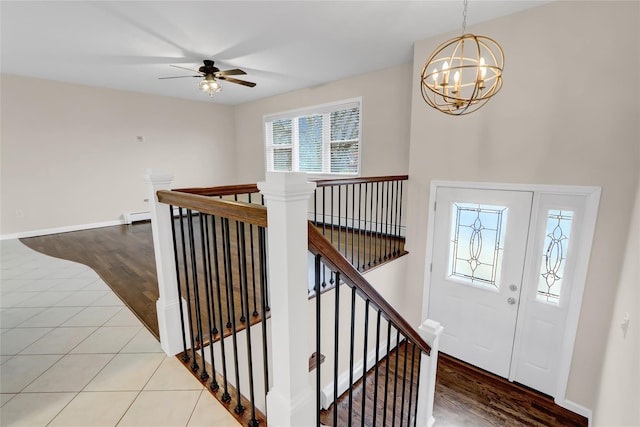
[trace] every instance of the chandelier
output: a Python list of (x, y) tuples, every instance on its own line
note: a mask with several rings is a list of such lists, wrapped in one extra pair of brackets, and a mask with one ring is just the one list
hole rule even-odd
[(426, 62), (421, 72), (421, 90), (422, 96), (426, 103), (444, 113), (451, 115), (464, 115), (475, 111), (485, 105), (487, 101), (497, 93), (502, 87), (502, 73), (504, 66), (504, 53), (499, 44), (489, 37), (466, 34), (467, 0), (464, 0), (462, 35), (441, 44), (432, 54)]

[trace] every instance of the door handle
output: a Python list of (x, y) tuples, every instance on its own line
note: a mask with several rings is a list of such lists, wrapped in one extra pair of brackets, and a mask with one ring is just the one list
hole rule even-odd
[(510, 290), (515, 292), (515, 290), (516, 292), (518, 288), (517, 285), (513, 284), (512, 283), (509, 287)]
[(516, 303), (516, 299), (512, 297), (509, 297), (507, 300), (508, 304), (510, 305), (514, 305)]

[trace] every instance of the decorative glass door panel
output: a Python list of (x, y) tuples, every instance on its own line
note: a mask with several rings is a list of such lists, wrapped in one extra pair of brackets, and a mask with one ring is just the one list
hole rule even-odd
[(501, 206), (495, 206), (454, 202), (452, 208), (452, 220), (449, 264), (450, 278), (458, 280), (463, 283), (499, 289), (501, 266), (508, 208)]

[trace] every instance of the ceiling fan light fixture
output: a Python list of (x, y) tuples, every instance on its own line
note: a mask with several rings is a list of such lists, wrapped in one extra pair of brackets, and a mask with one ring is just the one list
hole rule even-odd
[(213, 75), (209, 74), (201, 81), (200, 81), (198, 85), (200, 90), (206, 93), (210, 96), (221, 91), (222, 87), (219, 82), (215, 79)]

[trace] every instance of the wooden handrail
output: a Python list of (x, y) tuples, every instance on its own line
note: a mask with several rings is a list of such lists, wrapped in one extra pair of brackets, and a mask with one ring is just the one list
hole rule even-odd
[(396, 175), (394, 176), (363, 177), (346, 178), (342, 179), (333, 179), (313, 180), (311, 181), (315, 182), (317, 187), (322, 187), (336, 185), (361, 184), (373, 182), (378, 182), (402, 180), (408, 180), (408, 175)]
[(190, 209), (207, 214), (214, 215), (263, 227), (267, 227), (267, 212), (266, 207), (259, 205), (250, 203), (222, 200), (197, 194), (191, 194), (184, 192), (161, 190), (157, 192), (158, 201), (170, 205)]
[(192, 194), (196, 194), (210, 197), (215, 196), (223, 196), (240, 194), (257, 193), (260, 191), (255, 183), (253, 184), (245, 184), (222, 186), (212, 187), (192, 188), (174, 189), (174, 191)]
[[(209, 187), (190, 188), (174, 189), (173, 191), (206, 196), (223, 196), (241, 194), (258, 193), (259, 191), (256, 183), (251, 184), (243, 184), (223, 186)], [(391, 176), (361, 177), (334, 179), (330, 179), (312, 180), (318, 187), (322, 187), (336, 185), (361, 184), (375, 182), (381, 182), (402, 180), (408, 180), (408, 175), (395, 175)]]
[(431, 347), (426, 343), (415, 329), (389, 304), (357, 270), (322, 234), (309, 220), (308, 225), (308, 249), (315, 255), (321, 255), (324, 262), (340, 272), (341, 277), (347, 282), (356, 288), (356, 291), (367, 300), (380, 309), (387, 319), (391, 321), (396, 328), (417, 345), (419, 349), (430, 356)]

